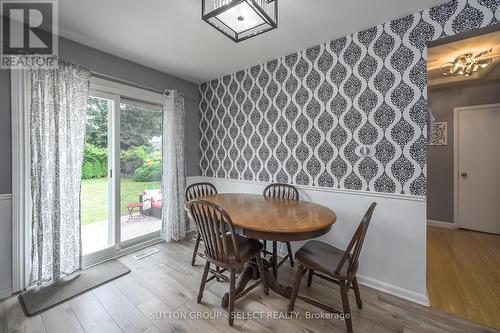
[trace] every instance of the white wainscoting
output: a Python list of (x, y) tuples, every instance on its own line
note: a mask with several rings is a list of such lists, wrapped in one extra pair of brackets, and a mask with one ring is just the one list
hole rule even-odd
[[(331, 208), (336, 212), (338, 219), (330, 232), (319, 239), (341, 248), (345, 248), (369, 205), (374, 201), (378, 203), (363, 248), (358, 275), (359, 282), (364, 285), (429, 307), (426, 285), (426, 203), (424, 197), (409, 196), (313, 187), (307, 186), (297, 186), (300, 191), (301, 199), (315, 202)], [(213, 178), (206, 177), (188, 177), (188, 185), (195, 182), (208, 181), (214, 184), (220, 192), (262, 193), (266, 183), (250, 181)], [(295, 252), (304, 242), (293, 242), (292, 246)]]
[(0, 299), (7, 297), (11, 295), (12, 277), (12, 270), (11, 241), (12, 237), (11, 226), (11, 194), (0, 194)]

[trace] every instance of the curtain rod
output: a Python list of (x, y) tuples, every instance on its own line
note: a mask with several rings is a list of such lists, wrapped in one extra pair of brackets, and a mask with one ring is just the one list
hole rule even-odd
[[(106, 79), (120, 83), (147, 90), (153, 92), (161, 94), (165, 94), (168, 96), (170, 92), (169, 89), (161, 90), (157, 89), (144, 85), (136, 83), (110, 75), (98, 72), (91, 70), (91, 74), (94, 76), (101, 78)], [(187, 98), (192, 101), (198, 102), (199, 101), (193, 98)], [(185, 93), (178, 93), (182, 96), (186, 98), (184, 94)]]

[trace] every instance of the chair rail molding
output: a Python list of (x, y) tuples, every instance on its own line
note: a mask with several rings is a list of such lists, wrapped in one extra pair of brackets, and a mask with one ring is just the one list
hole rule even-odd
[[(424, 196), (399, 194), (382, 192), (378, 192), (359, 190), (353, 190), (340, 188), (322, 187), (318, 186), (302, 185), (294, 184), (293, 186), (299, 189), (306, 190), (310, 190), (322, 192), (333, 193), (351, 194), (355, 195), (386, 198), (406, 200), (413, 201), (426, 202), (426, 197)], [(235, 181), (242, 184), (254, 185), (256, 184), (266, 186), (270, 184), (270, 182), (247, 180), (238, 179), (222, 178), (213, 177), (195, 176), (190, 176), (186, 178), (189, 185), (191, 182), (206, 181), (224, 181), (231, 182)]]
[[(364, 191), (359, 191), (296, 185), (300, 192), (301, 199), (321, 204), (334, 210), (338, 218), (331, 231), (319, 239), (342, 249), (346, 247), (365, 211), (373, 201), (378, 203), (368, 232), (360, 259), (359, 282), (364, 285), (372, 288), (429, 307), (426, 284), (426, 202), (424, 197)], [(251, 193), (260, 194), (268, 183), (262, 182), (197, 176), (187, 178), (187, 185), (197, 182), (207, 181), (215, 185), (220, 193), (229, 192)], [(291, 242), (294, 253), (305, 242)], [(283, 257), (286, 253), (286, 246), (281, 246), (280, 253)]]
[(12, 292), (16, 292), (24, 289), (29, 285), (29, 272), (31, 259), (30, 242), (30, 216), (31, 212), (30, 207), (30, 165), (29, 146), (30, 142), (29, 133), (30, 115), (28, 111), (30, 107), (30, 76), (28, 70), (21, 70), (11, 70), (11, 78), (12, 152)]

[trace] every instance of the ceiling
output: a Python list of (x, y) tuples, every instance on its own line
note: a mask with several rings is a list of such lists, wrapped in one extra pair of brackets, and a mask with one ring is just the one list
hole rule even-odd
[[(428, 80), (429, 86), (433, 86), (460, 83), (477, 79), (493, 80), (500, 79), (500, 66), (498, 66), (500, 59), (500, 31), (489, 33), (433, 47), (428, 49), (427, 61), (428, 73)], [(440, 69), (441, 65), (446, 62), (452, 62), (458, 56), (467, 53), (477, 54), (491, 48), (493, 51), (482, 59), (494, 58), (494, 62), (486, 68), (476, 72), (469, 77), (463, 75), (455, 76), (442, 76)]]
[(176, 76), (192, 82), (199, 83), (312, 46), (326, 42), (447, 1), (439, 0), (348, 0), (279, 0), (279, 28), (237, 44), (232, 41), (201, 20), (201, 0), (149, 0), (145, 1), (129, 0), (59, 0), (59, 34), (80, 43)]

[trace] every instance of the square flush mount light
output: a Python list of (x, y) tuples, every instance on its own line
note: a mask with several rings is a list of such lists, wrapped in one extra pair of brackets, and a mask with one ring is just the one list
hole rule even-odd
[(233, 41), (238, 42), (268, 31), (277, 28), (278, 0), (202, 0), (202, 19), (233, 40)]

